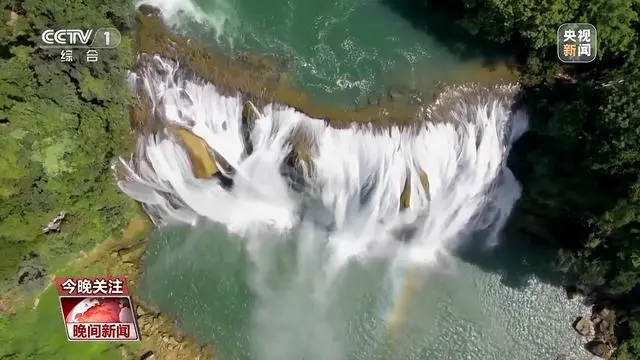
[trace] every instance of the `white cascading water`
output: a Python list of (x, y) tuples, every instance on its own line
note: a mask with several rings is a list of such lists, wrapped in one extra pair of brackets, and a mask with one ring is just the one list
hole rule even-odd
[[(332, 129), (321, 119), (313, 119), (292, 108), (277, 103), (255, 109), (256, 119), (250, 135), (253, 151), (248, 153), (243, 140), (242, 110), (245, 101), (242, 95), (224, 96), (213, 85), (186, 75), (177, 63), (157, 57), (148, 57), (142, 69), (131, 76), (132, 85), (150, 95), (156, 120), (186, 129), (205, 140), (209, 147), (233, 169), (224, 173), (233, 179), (233, 187), (224, 186), (219, 179), (198, 179), (194, 175), (188, 154), (174, 135), (165, 128), (154, 134), (141, 135), (134, 155), (129, 160), (120, 159), (119, 185), (125, 193), (141, 202), (156, 225), (179, 223), (195, 224), (202, 218), (225, 225), (229, 232), (240, 235), (246, 242), (246, 252), (256, 266), (255, 276), (248, 280), (264, 305), (265, 311), (256, 310), (256, 324), (257, 350), (264, 359), (283, 360), (304, 358), (304, 350), (292, 355), (291, 344), (285, 354), (268, 328), (273, 325), (268, 310), (270, 289), (266, 276), (271, 248), (279, 241), (297, 241), (298, 277), (306, 282), (320, 304), (329, 296), (342, 271), (350, 262), (387, 261), (391, 280), (397, 293), (391, 296), (394, 304), (400, 300), (405, 269), (435, 265), (472, 233), (479, 230), (489, 230), (488, 243), (494, 241), (520, 194), (520, 187), (505, 163), (512, 143), (527, 130), (526, 114), (512, 109), (516, 88), (512, 86), (484, 89), (475, 86), (452, 88), (442, 94), (439, 101), (420, 115), (424, 120), (416, 129), (405, 130), (395, 127), (383, 130), (354, 125), (351, 129)], [(292, 137), (302, 132), (312, 139), (311, 162), (298, 164), (306, 169), (303, 190), (292, 188), (290, 179), (282, 174), (282, 166), (291, 150)], [(330, 336), (330, 330), (322, 326), (322, 307), (318, 304), (314, 336)], [(327, 349), (318, 359), (343, 359), (345, 355), (338, 345)], [(410, 184), (409, 208), (403, 209), (401, 199), (407, 180)], [(396, 317), (393, 303), (384, 316)], [(282, 335), (281, 341), (291, 343), (290, 335)], [(423, 186), (422, 173), (428, 176), (428, 186)]]

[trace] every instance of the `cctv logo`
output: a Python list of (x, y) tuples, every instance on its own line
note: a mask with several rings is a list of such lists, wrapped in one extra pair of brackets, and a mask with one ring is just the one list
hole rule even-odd
[(41, 38), (45, 46), (52, 47), (71, 45), (71, 46), (76, 45), (85, 46), (89, 44), (93, 30), (66, 29), (56, 30), (49, 29), (44, 31), (41, 36)]

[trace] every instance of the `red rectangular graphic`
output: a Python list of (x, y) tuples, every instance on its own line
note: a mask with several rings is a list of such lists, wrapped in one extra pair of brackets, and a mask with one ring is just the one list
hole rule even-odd
[[(66, 330), (68, 339), (72, 341), (136, 341), (140, 339), (138, 327), (132, 302), (126, 284), (126, 278), (104, 277), (106, 278), (56, 278), (56, 285), (58, 290), (63, 320)], [(81, 293), (98, 295), (77, 295)]]

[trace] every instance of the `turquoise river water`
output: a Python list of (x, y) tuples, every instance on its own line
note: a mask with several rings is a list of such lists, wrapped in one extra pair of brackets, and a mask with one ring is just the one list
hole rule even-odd
[(500, 62), (494, 62), (501, 59), (497, 50), (478, 43), (477, 39), (471, 39), (439, 14), (429, 14), (412, 0), (339, 0), (317, 1), (285, 0), (146, 0), (142, 2), (161, 8), (167, 22), (183, 33), (221, 48), (229, 54), (237, 54), (246, 50), (277, 55), (285, 59), (296, 75), (299, 85), (311, 94), (315, 102), (350, 103), (381, 92), (391, 86), (425, 89), (432, 88), (434, 83), (476, 81), (494, 83), (504, 80), (514, 80), (514, 75)]
[[(170, 227), (153, 233), (147, 251), (140, 295), (175, 317), (180, 327), (203, 343), (213, 343), (223, 360), (356, 360), (365, 359), (406, 360), (418, 359), (455, 360), (553, 360), (560, 354), (573, 354), (576, 359), (587, 359), (577, 335), (571, 329), (572, 320), (586, 310), (578, 299), (568, 301), (562, 289), (536, 276), (549, 266), (547, 255), (523, 245), (501, 245), (456, 256), (448, 263), (415, 273), (406, 289), (408, 296), (397, 296), (398, 291), (389, 287), (388, 268), (383, 261), (353, 262), (329, 290), (317, 295), (305, 279), (313, 274), (297, 274), (295, 241), (273, 249), (268, 273), (257, 274), (238, 238), (228, 234), (222, 226), (201, 221), (196, 227)], [(472, 43), (457, 43), (456, 30), (439, 16), (416, 16), (425, 9), (405, 5), (410, 1), (359, 0), (148, 0), (143, 2), (160, 8), (166, 21), (177, 31), (217, 46), (231, 54), (246, 51), (273, 53), (288, 59), (299, 84), (319, 102), (350, 103), (384, 91), (389, 86), (427, 88), (439, 81), (480, 81), (499, 82), (512, 76), (507, 71), (488, 69)], [(261, 275), (260, 284), (269, 284), (269, 292), (257, 297), (251, 285)]]

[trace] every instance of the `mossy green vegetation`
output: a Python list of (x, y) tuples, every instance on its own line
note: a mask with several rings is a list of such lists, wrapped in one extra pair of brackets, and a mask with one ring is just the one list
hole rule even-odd
[[(35, 294), (28, 294), (22, 298), (17, 310), (13, 315), (0, 318), (0, 341), (3, 345), (0, 349), (0, 358), (20, 360), (33, 359), (92, 359), (101, 360), (122, 359), (135, 352), (140, 344), (132, 343), (125, 344), (112, 342), (103, 343), (97, 342), (69, 342), (66, 337), (60, 309), (60, 305), (56, 289), (49, 283), (42, 292)], [(148, 231), (148, 226), (143, 226), (146, 222), (136, 219), (131, 224), (121, 238), (113, 238), (102, 243), (87, 253), (74, 254), (76, 259), (59, 268), (51, 269), (56, 274), (62, 276), (98, 276), (107, 273), (127, 275), (125, 270), (114, 265), (119, 260), (113, 258), (109, 261), (105, 261), (104, 257), (109, 257), (109, 250), (116, 245), (126, 244), (130, 246), (141, 243)]]
[(139, 359), (142, 354), (152, 351), (158, 359), (192, 360), (193, 359), (213, 359), (213, 348), (203, 347), (183, 335), (175, 328), (175, 324), (168, 316), (152, 311), (135, 296), (135, 290), (138, 284), (140, 259), (147, 244), (146, 239), (152, 227), (148, 218), (140, 215), (133, 218), (120, 236), (106, 239), (89, 251), (76, 254), (75, 260), (51, 271), (59, 276), (100, 276), (106, 274), (114, 274), (127, 277), (129, 286), (133, 293), (133, 301), (137, 311), (139, 325), (142, 337), (142, 341), (122, 343), (69, 342), (65, 336), (58, 298), (54, 287), (50, 285), (40, 292), (31, 296), (24, 296), (18, 310), (12, 316), (0, 317), (0, 359), (26, 360), (31, 359), (71, 360), (76, 359), (108, 360), (119, 359)]
[[(110, 168), (115, 156), (131, 149), (128, 115), (132, 97), (126, 83), (126, 71), (133, 65), (134, 55), (132, 38), (124, 36), (118, 49), (100, 51), (99, 62), (85, 63), (79, 50), (73, 63), (60, 62), (60, 50), (38, 48), (36, 42), (44, 29), (122, 27), (133, 22), (134, 8), (130, 1), (77, 0), (61, 3), (33, 0), (0, 0), (0, 131), (0, 245), (3, 251), (0, 266), (0, 288), (3, 292), (0, 305), (0, 359), (107, 359), (122, 358), (122, 349), (115, 343), (69, 343), (64, 334), (57, 296), (53, 287), (48, 287), (41, 293), (32, 287), (23, 289), (16, 271), (26, 255), (35, 255), (44, 268), (39, 277), (47, 273), (86, 274), (91, 269), (67, 267), (70, 259), (121, 231), (138, 210), (136, 204), (118, 191)], [(59, 232), (43, 233), (43, 227), (63, 210), (68, 213)], [(39, 300), (32, 310), (33, 296)], [(103, 268), (96, 267), (94, 273), (104, 272)], [(46, 284), (49, 278), (42, 278), (39, 283)]]
[[(85, 63), (81, 50), (75, 51), (75, 62), (63, 63), (60, 59), (60, 49), (39, 49), (36, 42), (44, 29), (120, 27), (133, 22), (134, 10), (131, 1), (73, 0), (62, 3), (37, 0), (0, 0), (1, 23), (0, 30), (0, 164), (0, 239), (3, 260), (0, 264), (0, 285), (11, 286), (18, 266), (25, 255), (34, 250), (47, 268), (66, 261), (65, 255), (90, 247), (121, 229), (136, 210), (135, 204), (118, 192), (110, 167), (115, 156), (131, 149), (128, 115), (132, 96), (126, 84), (126, 71), (133, 65), (134, 53), (131, 38), (124, 36), (118, 49), (100, 50), (99, 62)], [(68, 212), (60, 232), (43, 235), (42, 228), (61, 211)]]
[[(594, 295), (598, 301), (617, 308), (619, 323), (616, 334), (621, 345), (617, 356), (621, 359), (640, 358), (640, 318), (629, 314), (640, 305), (640, 54), (639, 0), (602, 0), (546, 1), (543, 7), (535, 0), (502, 1), (480, 0), (458, 0), (443, 4), (437, 1), (425, 0), (431, 10), (444, 10), (456, 17), (461, 25), (480, 37), (509, 45), (516, 50), (520, 63), (523, 98), (531, 113), (531, 131), (516, 145), (512, 165), (523, 184), (524, 192), (512, 223), (536, 240), (558, 247), (558, 265), (566, 275), (568, 283), (584, 293)], [(599, 43), (598, 58), (593, 64), (562, 64), (556, 57), (556, 32), (559, 25), (568, 22), (587, 22), (597, 26)]]
[(119, 344), (100, 342), (86, 342), (72, 343), (67, 341), (65, 331), (60, 312), (60, 304), (55, 288), (50, 286), (42, 294), (37, 308), (32, 311), (23, 311), (19, 315), (4, 319), (4, 324), (0, 325), (0, 339), (3, 345), (0, 351), (0, 358), (16, 360), (31, 359), (63, 359), (67, 360), (102, 359), (118, 359), (123, 358), (118, 348)]

